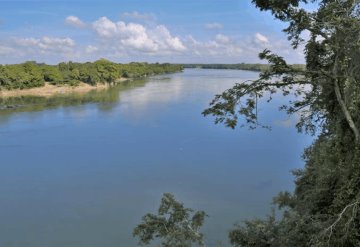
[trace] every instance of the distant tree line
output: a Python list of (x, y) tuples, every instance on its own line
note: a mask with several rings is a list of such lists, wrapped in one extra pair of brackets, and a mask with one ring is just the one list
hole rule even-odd
[[(258, 71), (262, 72), (267, 71), (271, 68), (269, 64), (258, 64), (260, 63), (252, 64), (241, 63), (239, 64), (183, 64), (181, 65), (185, 68), (191, 68), (212, 69), (226, 69), (241, 70)], [(301, 64), (295, 64), (291, 65), (292, 68), (298, 70), (303, 70), (305, 69), (305, 65)]]
[(8, 65), (0, 65), (0, 89), (23, 89), (44, 86), (46, 82), (54, 85), (65, 84), (75, 86), (82, 82), (92, 85), (95, 85), (99, 83), (116, 83), (121, 78), (138, 78), (160, 74), (177, 72), (183, 69), (182, 65), (162, 64), (135, 63), (123, 64), (114, 63), (105, 59), (101, 59), (94, 62), (81, 63), (69, 62), (63, 62), (56, 65), (48, 65), (31, 61), (20, 64)]

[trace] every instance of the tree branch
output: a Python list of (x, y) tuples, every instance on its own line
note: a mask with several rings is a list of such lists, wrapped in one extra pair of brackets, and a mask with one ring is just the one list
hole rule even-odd
[(338, 57), (337, 55), (334, 62), (333, 73), (335, 78), (334, 79), (334, 88), (337, 100), (345, 117), (347, 122), (348, 122), (349, 126), (353, 132), (354, 134), (356, 143), (358, 143), (360, 138), (360, 135), (359, 130), (356, 126), (354, 121), (348, 109), (347, 108), (342, 96), (339, 85), (338, 80), (336, 77), (337, 67), (338, 61)]
[[(360, 202), (360, 201), (356, 201), (350, 204), (349, 204), (343, 208), (343, 209), (339, 214), (337, 218), (329, 227), (324, 230), (324, 233), (330, 232), (328, 238), (328, 246), (330, 246), (330, 240), (334, 229), (343, 217), (344, 213), (349, 209), (347, 208), (353, 207), (353, 216), (354, 214), (355, 207), (357, 210), (357, 207)], [(347, 223), (348, 225), (350, 221), (354, 219), (352, 217)]]

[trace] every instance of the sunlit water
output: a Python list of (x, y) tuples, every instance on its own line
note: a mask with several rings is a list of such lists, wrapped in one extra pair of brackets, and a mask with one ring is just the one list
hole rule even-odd
[(136, 246), (137, 241), (132, 238), (132, 229), (140, 222), (141, 216), (148, 212), (156, 212), (161, 197), (164, 192), (171, 192), (188, 207), (204, 210), (209, 216), (203, 229), (207, 237), (207, 246), (228, 246), (227, 235), (233, 224), (245, 219), (264, 216), (270, 212), (272, 197), (282, 190), (291, 190), (293, 186), (291, 170), (302, 166), (301, 154), (304, 147), (310, 143), (310, 137), (296, 133), (294, 122), (276, 109), (283, 100), (276, 98), (273, 105), (260, 104), (259, 113), (263, 122), (272, 125), (272, 131), (261, 129), (250, 131), (243, 129), (230, 130), (220, 125), (214, 125), (211, 118), (204, 118), (201, 114), (215, 94), (223, 91), (239, 81), (256, 78), (258, 74), (254, 72), (227, 70), (205, 70), (189, 69), (182, 73), (154, 77), (144, 81), (134, 82), (101, 92), (96, 92), (86, 96), (59, 97), (50, 101), (39, 98), (15, 100), (10, 102), (21, 107), (14, 109), (0, 110), (0, 247), (105, 247)]

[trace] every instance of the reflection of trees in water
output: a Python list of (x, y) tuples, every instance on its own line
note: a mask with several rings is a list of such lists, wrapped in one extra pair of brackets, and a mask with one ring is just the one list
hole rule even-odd
[(4, 98), (0, 98), (0, 122), (6, 121), (6, 117), (11, 117), (14, 113), (25, 112), (32, 112), (41, 111), (47, 109), (52, 109), (60, 107), (74, 106), (89, 103), (104, 103), (97, 106), (100, 111), (111, 111), (115, 106), (119, 100), (121, 90), (122, 91), (129, 90), (133, 88), (145, 86), (146, 80), (142, 79), (143, 80), (127, 81), (103, 90), (93, 90), (85, 94), (74, 93), (63, 95), (58, 95), (50, 97), (32, 96), (27, 96)]

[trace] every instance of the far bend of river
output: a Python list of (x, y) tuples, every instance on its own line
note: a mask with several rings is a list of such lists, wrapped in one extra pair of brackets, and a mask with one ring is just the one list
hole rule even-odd
[(74, 96), (49, 100), (39, 98), (15, 100), (19, 105), (31, 102), (32, 106), (26, 106), (13, 110), (0, 110), (0, 247), (119, 247), (136, 246), (137, 241), (132, 238), (132, 230), (146, 212), (156, 213), (163, 192), (171, 192), (188, 207), (206, 211), (208, 215), (203, 231), (206, 235), (207, 246), (228, 246), (227, 234), (234, 224), (246, 219), (264, 216), (271, 212), (271, 198), (281, 190), (293, 190), (293, 178), (290, 171), (303, 166), (301, 158), (302, 150), (311, 143), (311, 137), (296, 133), (293, 118), (288, 119), (286, 115), (277, 111), (278, 105), (285, 102), (281, 96), (271, 104), (261, 103), (258, 111), (262, 122), (272, 125), (272, 131), (261, 129), (250, 131), (246, 129), (231, 130), (219, 125), (213, 125), (213, 118), (204, 118), (201, 114), (215, 94), (219, 93), (240, 81), (257, 78), (258, 73), (249, 71), (188, 69), (181, 73), (158, 76), (80, 97)]

